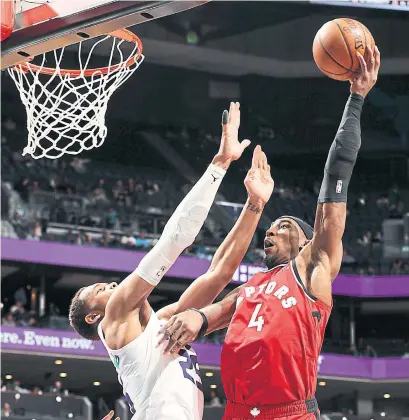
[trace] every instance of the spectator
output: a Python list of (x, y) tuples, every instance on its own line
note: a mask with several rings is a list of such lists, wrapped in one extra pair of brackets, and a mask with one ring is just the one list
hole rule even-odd
[(35, 222), (34, 228), (33, 228), (31, 232), (27, 237), (27, 239), (34, 240), (40, 240), (42, 236), (42, 230), (41, 225), (39, 222)]
[(351, 255), (349, 253), (347, 248), (344, 248), (343, 251), (342, 263), (347, 264), (352, 264), (356, 263), (356, 259)]
[(132, 179), (134, 178), (129, 178), (127, 182), (127, 188), (130, 195), (133, 195), (135, 193), (135, 189), (136, 185), (134, 180)]
[(393, 275), (401, 275), (402, 273), (402, 261), (400, 260), (396, 260), (394, 261), (393, 261), (391, 270), (390, 274)]
[(100, 188), (96, 188), (91, 195), (91, 197), (90, 199), (92, 204), (97, 205), (105, 204), (109, 202), (109, 201), (104, 190)]
[(35, 193), (39, 191), (39, 182), (37, 181), (33, 181), (33, 182), (30, 189), (31, 191), (31, 193)]
[(149, 241), (146, 237), (145, 233), (143, 232), (141, 232), (139, 236), (140, 237), (136, 237), (135, 242), (135, 246), (138, 248), (145, 248), (145, 249), (149, 247)]
[(102, 236), (102, 237), (99, 242), (101, 246), (106, 247), (110, 246), (113, 243), (110, 232), (109, 231), (105, 231)]
[(32, 394), (37, 395), (42, 395), (43, 393), (39, 386), (34, 386), (33, 391), (32, 389)]
[(398, 208), (395, 204), (392, 204), (389, 209), (389, 218), (394, 219), (398, 219), (402, 217), (402, 215)]
[(112, 193), (114, 198), (117, 199), (118, 195), (123, 192), (123, 182), (120, 180), (118, 180), (115, 185), (112, 189)]
[(30, 392), (28, 389), (22, 387), (20, 381), (16, 379), (13, 383), (13, 390), (16, 392), (26, 394)]
[(117, 223), (118, 219), (118, 215), (116, 210), (112, 208), (111, 207), (108, 211), (107, 217), (106, 226), (108, 229), (112, 229), (116, 228)]
[(372, 276), (376, 275), (376, 271), (374, 267), (371, 265), (369, 265), (367, 271), (367, 275)]
[(116, 203), (119, 205), (117, 206), (124, 207), (126, 203), (127, 205), (127, 193), (125, 189), (123, 187), (116, 195)]
[(86, 236), (85, 245), (91, 246), (95, 246), (95, 244), (92, 236), (88, 234)]
[(61, 394), (68, 395), (68, 390), (64, 389), (63, 389), (61, 381), (57, 381), (59, 380), (55, 381), (54, 385), (50, 387), (49, 392), (55, 394)]
[(37, 325), (37, 321), (36, 317), (32, 316), (31, 316), (28, 321), (28, 326), (31, 327), (36, 327)]
[(5, 318), (2, 319), (2, 324), (5, 326), (16, 326), (16, 323), (14, 319), (12, 314), (11, 313), (7, 313), (9, 314), (6, 314)]
[(372, 244), (372, 232), (370, 231), (366, 231), (362, 238), (357, 240), (358, 243), (364, 246), (368, 246)]
[(218, 397), (216, 392), (213, 390), (211, 391), (210, 392), (210, 402), (209, 406), (212, 407), (222, 407), (222, 404), (219, 397)]
[(89, 159), (83, 159), (78, 157), (74, 157), (70, 164), (70, 165), (74, 170), (74, 171), (78, 173), (83, 174), (86, 172), (86, 165), (89, 161)]
[(17, 326), (23, 326), (26, 315), (24, 306), (20, 302), (16, 302), (11, 308), (10, 311), (12, 314), (14, 319)]
[(20, 195), (23, 201), (28, 202), (29, 198), (29, 182), (28, 178), (22, 178), (15, 184), (14, 188)]
[(10, 417), (11, 413), (12, 415), (9, 403), (5, 402), (3, 405), (1, 415), (2, 413), (2, 417)]

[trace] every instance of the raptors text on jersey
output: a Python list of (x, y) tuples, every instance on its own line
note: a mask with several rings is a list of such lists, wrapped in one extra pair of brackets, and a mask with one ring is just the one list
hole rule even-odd
[(321, 350), (325, 328), (330, 314), (331, 308), (308, 293), (299, 276), (294, 261), (288, 264), (276, 267), (269, 271), (256, 274), (242, 289), (237, 300), (237, 306), (226, 336), (221, 358), (221, 375), (227, 399), (231, 402), (253, 406), (283, 404), (313, 398), (316, 387), (318, 358)]

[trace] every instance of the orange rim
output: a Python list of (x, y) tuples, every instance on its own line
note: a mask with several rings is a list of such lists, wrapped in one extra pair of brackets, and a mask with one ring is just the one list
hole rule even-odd
[[(138, 46), (136, 55), (133, 56), (124, 63), (113, 65), (109, 67), (104, 67), (84, 70), (66, 69), (60, 69), (59, 72), (62, 76), (69, 75), (76, 77), (83, 75), (83, 76), (88, 77), (96, 73), (106, 74), (115, 70), (124, 65), (128, 68), (138, 61), (142, 54), (143, 50), (143, 45), (139, 37), (130, 31), (125, 29), (119, 29), (121, 30), (114, 31), (108, 34), (109, 36), (124, 40), (128, 42), (136, 44)], [(12, 69), (17, 71), (21, 71), (25, 73), (31, 71), (51, 76), (55, 74), (57, 68), (43, 67), (33, 64), (29, 64), (28, 61), (31, 61), (35, 57), (31, 57), (23, 63), (19, 63), (18, 66), (14, 66)]]

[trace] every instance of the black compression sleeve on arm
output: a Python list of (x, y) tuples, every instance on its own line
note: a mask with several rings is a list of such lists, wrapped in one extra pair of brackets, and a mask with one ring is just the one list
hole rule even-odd
[(335, 202), (347, 202), (347, 193), (348, 187), (361, 143), (361, 134), (360, 119), (364, 98), (356, 94), (351, 94), (347, 102), (338, 131), (330, 149), (326, 163), (324, 172), (324, 176), (319, 194), (318, 203)]

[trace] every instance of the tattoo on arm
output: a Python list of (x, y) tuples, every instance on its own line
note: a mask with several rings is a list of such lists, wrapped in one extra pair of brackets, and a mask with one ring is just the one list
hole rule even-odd
[(247, 207), (247, 210), (252, 211), (258, 214), (259, 213), (261, 212), (261, 209), (255, 205), (250, 202), (249, 203)]

